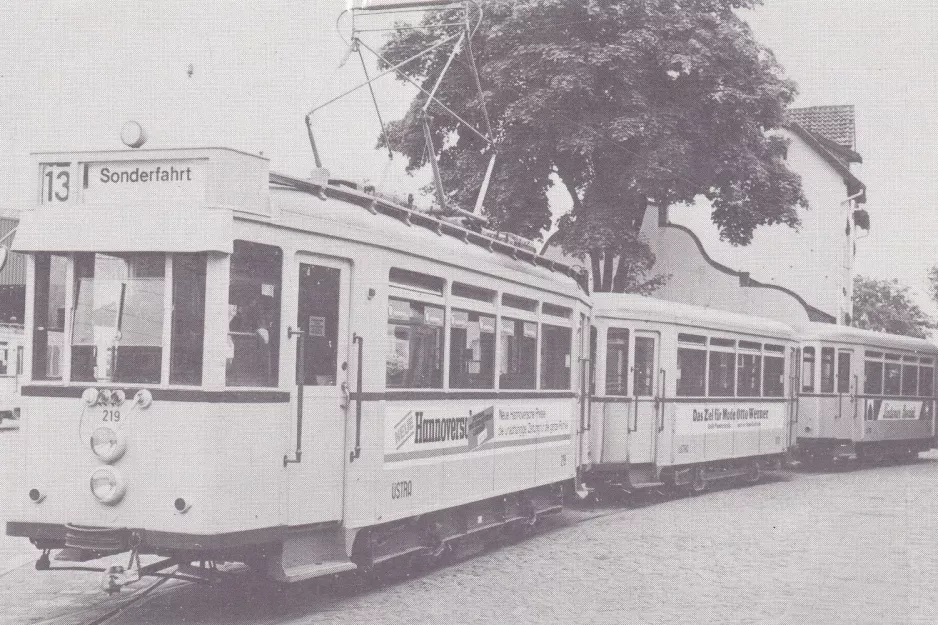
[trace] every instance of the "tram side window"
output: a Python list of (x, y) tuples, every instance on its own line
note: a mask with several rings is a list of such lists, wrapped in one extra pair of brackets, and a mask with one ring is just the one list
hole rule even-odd
[(542, 329), (541, 362), (541, 389), (570, 389), (571, 379), (571, 347), (572, 333), (570, 328), (543, 324)]
[(282, 251), (277, 247), (244, 241), (235, 241), (230, 270), (228, 350), (226, 365), (226, 383), (230, 386), (278, 386), (278, 377), (282, 270)]
[(737, 395), (743, 397), (760, 397), (761, 366), (761, 355), (741, 353), (737, 357), (738, 364), (737, 371)]
[(499, 360), (500, 388), (505, 389), (534, 389), (536, 382), (536, 371), (537, 327), (536, 323), (506, 318), (502, 318), (501, 331), (501, 351)]
[(206, 282), (206, 256), (202, 254), (176, 254), (173, 256), (172, 285), (173, 307), (170, 370), (170, 383), (177, 384), (200, 385), (202, 380)]
[(723, 397), (733, 396), (735, 393), (734, 385), (735, 379), (735, 354), (732, 352), (710, 351), (709, 356), (709, 385), (708, 390), (710, 396)]
[(785, 370), (784, 357), (766, 355), (764, 359), (763, 395), (767, 397), (782, 397), (784, 394), (784, 372)]
[(851, 358), (851, 353), (846, 351), (842, 351), (838, 353), (837, 390), (838, 393), (850, 393)]
[(683, 347), (677, 347), (677, 361), (678, 365), (676, 393), (679, 396), (688, 396), (701, 397), (705, 395), (705, 382), (707, 351)]
[(71, 377), (74, 382), (109, 381), (153, 384), (161, 382), (165, 278), (165, 256), (161, 254), (122, 254), (89, 253), (75, 255), (75, 307), (72, 337)]
[[(677, 396), (694, 396), (701, 397), (705, 395), (706, 385), (707, 337), (693, 334), (678, 333), (676, 392)], [(682, 342), (691, 346), (681, 346)]]
[(35, 262), (35, 287), (32, 377), (36, 380), (62, 380), (61, 360), (64, 350), (67, 271), (67, 256), (52, 254), (37, 254)]
[(461, 388), (490, 389), (494, 387), (495, 331), (495, 317), (467, 311), (452, 310), (451, 317), (450, 346), (450, 388)]
[(918, 369), (917, 365), (911, 364), (903, 364), (902, 369), (902, 396), (916, 396), (918, 393)]
[(828, 347), (821, 348), (821, 378), (820, 393), (834, 393), (834, 348)]
[(921, 366), (919, 370), (919, 395), (923, 397), (932, 397), (934, 394), (934, 369), (930, 366)]
[(629, 330), (618, 328), (609, 328), (607, 332), (606, 377), (606, 395), (627, 396), (627, 379), (629, 363), (628, 351), (629, 339)]
[(633, 392), (635, 396), (642, 397), (650, 396), (654, 394), (653, 384), (654, 376), (654, 339), (649, 337), (635, 337)]
[(443, 339), (444, 311), (443, 307), (392, 298), (389, 302), (388, 342), (386, 361), (386, 385), (390, 388), (442, 388)]
[(814, 383), (815, 373), (815, 347), (806, 347), (803, 349), (802, 362), (802, 374), (801, 378), (802, 386), (802, 392), (814, 392), (815, 387)]
[(864, 394), (878, 395), (882, 394), (883, 385), (883, 363), (879, 361), (865, 360), (865, 371)]
[[(901, 395), (901, 366), (899, 362), (885, 362), (884, 371), (883, 394), (897, 396)], [(887, 354), (885, 358), (889, 359), (891, 355)], [(896, 355), (894, 358), (899, 359)]]

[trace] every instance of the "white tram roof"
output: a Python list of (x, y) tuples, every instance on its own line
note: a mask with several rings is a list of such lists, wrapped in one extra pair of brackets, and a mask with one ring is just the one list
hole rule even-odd
[(127, 252), (232, 252), (235, 219), (312, 232), (381, 247), (447, 265), (469, 269), (587, 300), (585, 292), (576, 286), (583, 275), (575, 268), (546, 258), (506, 237), (492, 236), (339, 181), (310, 181), (269, 172), (269, 160), (230, 148), (202, 148), (83, 151), (32, 154), (37, 176), (42, 186), (66, 170), (70, 187), (38, 187), (34, 205), (25, 207), (14, 246), (17, 251), (75, 252), (94, 251)]
[(905, 350), (938, 354), (938, 346), (929, 341), (924, 339), (892, 334), (857, 328), (849, 326), (810, 322), (799, 326), (800, 334), (803, 341), (835, 342), (887, 349)]
[(624, 320), (648, 321), (708, 330), (715, 330), (770, 337), (789, 340), (797, 340), (797, 336), (793, 328), (783, 323), (769, 319), (631, 294), (609, 293), (595, 293), (593, 297), (594, 305), (594, 313), (597, 317)]

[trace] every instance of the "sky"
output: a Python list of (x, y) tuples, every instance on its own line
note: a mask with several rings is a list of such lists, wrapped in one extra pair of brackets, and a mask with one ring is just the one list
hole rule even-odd
[[(347, 48), (336, 31), (336, 19), (345, 7), (345, 0), (315, 0), (254, 3), (213, 0), (165, 0), (106, 3), (84, 0), (6, 0), (0, 7), (5, 34), (0, 43), (0, 212), (12, 212), (32, 196), (29, 152), (80, 149), (119, 149), (122, 123), (135, 119), (148, 131), (150, 148), (226, 146), (266, 155), (274, 171), (303, 176), (314, 166), (303, 119), (312, 108), (360, 82), (364, 76), (356, 55), (339, 68)], [(857, 272), (880, 278), (897, 278), (912, 287), (920, 302), (928, 305), (926, 271), (938, 261), (938, 216), (933, 208), (938, 194), (938, 116), (938, 4), (930, 0), (766, 0), (763, 6), (745, 14), (760, 41), (769, 46), (801, 90), (795, 105), (854, 104), (857, 117), (857, 147), (865, 162), (855, 171), (866, 184), (873, 230), (858, 245)], [(374, 148), (379, 126), (366, 88), (314, 115), (318, 146), (333, 176), (370, 182), (399, 192), (415, 190), (425, 181), (409, 179), (402, 171), (401, 157), (392, 162)], [(413, 92), (388, 77), (376, 83), (384, 120), (395, 119), (405, 111)]]

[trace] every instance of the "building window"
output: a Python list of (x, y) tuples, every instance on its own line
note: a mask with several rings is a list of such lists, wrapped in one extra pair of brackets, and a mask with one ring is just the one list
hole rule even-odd
[(627, 385), (627, 380), (629, 361), (628, 353), (629, 345), (629, 330), (618, 328), (609, 328), (607, 332), (606, 377), (606, 395), (624, 396), (628, 394)]
[(501, 319), (501, 346), (499, 362), (499, 370), (500, 376), (499, 387), (503, 389), (534, 389), (536, 384), (536, 373), (537, 327), (536, 323), (506, 318)]
[(569, 389), (571, 382), (571, 347), (572, 333), (570, 328), (543, 324), (542, 329), (541, 362), (541, 388), (554, 390)]
[(230, 386), (277, 386), (278, 380), (282, 269), (282, 251), (276, 247), (243, 241), (235, 241), (231, 262), (228, 312), (229, 316), (228, 350), (226, 364), (226, 383)]
[(165, 275), (165, 254), (119, 254), (89, 253), (75, 255), (75, 306), (71, 358), (71, 380), (84, 382), (105, 381), (155, 384), (161, 381), (163, 337)]
[(495, 317), (469, 311), (453, 310), (451, 314), (450, 343), (450, 371), (449, 375), (451, 388), (466, 388), (489, 389), (494, 388), (495, 334)]
[(391, 388), (442, 388), (444, 307), (391, 298), (389, 302), (388, 340), (386, 360), (386, 385)]
[(173, 306), (170, 369), (170, 384), (200, 385), (202, 380), (204, 332), (205, 321), (206, 259), (205, 254), (174, 254), (173, 259), (172, 279), (173, 283), (172, 290)]
[(68, 260), (66, 256), (53, 254), (37, 254), (35, 262), (35, 279), (32, 377), (36, 380), (62, 380), (62, 358), (64, 350), (67, 275)]
[(801, 380), (802, 392), (810, 393), (814, 392), (815, 364), (815, 347), (806, 347), (803, 349), (802, 364), (802, 373)]

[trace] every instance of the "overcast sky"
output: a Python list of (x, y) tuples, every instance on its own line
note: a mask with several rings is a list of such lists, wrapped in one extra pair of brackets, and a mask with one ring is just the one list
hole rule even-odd
[[(337, 68), (346, 50), (334, 27), (345, 0), (314, 0), (260, 3), (170, 0), (107, 3), (76, 0), (7, 0), (0, 7), (4, 36), (0, 42), (0, 210), (11, 210), (30, 195), (29, 151), (120, 148), (120, 126), (130, 118), (139, 121), (151, 135), (147, 147), (228, 146), (267, 155), (274, 170), (303, 176), (313, 165), (302, 119), (311, 108), (362, 79), (361, 69), (355, 57), (342, 69)], [(924, 295), (925, 271), (938, 260), (938, 217), (933, 207), (938, 196), (938, 125), (934, 111), (938, 98), (938, 4), (930, 0), (766, 0), (765, 6), (747, 15), (761, 41), (770, 46), (801, 90), (796, 105), (855, 104), (858, 150), (865, 159), (857, 174), (867, 185), (873, 232), (859, 244), (857, 272), (885, 278), (898, 277)], [(374, 147), (378, 127), (366, 89), (325, 110), (316, 117), (321, 153), (334, 176), (370, 179), (381, 187), (416, 187)], [(395, 119), (405, 110), (411, 92), (387, 79), (378, 84), (384, 119)]]

